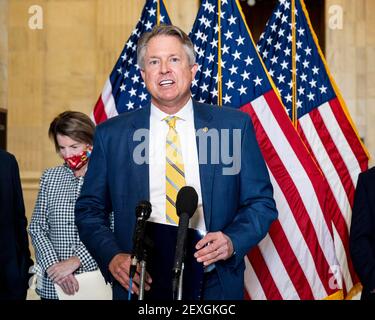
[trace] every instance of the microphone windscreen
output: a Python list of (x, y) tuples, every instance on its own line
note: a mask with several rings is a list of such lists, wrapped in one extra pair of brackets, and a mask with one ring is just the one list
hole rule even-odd
[(146, 220), (150, 217), (152, 209), (151, 204), (149, 201), (143, 200), (139, 202), (136, 208), (136, 215), (138, 218), (142, 218)]
[(177, 195), (176, 202), (176, 208), (177, 214), (179, 217), (182, 213), (186, 213), (190, 216), (188, 217), (191, 218), (196, 210), (198, 203), (198, 195), (194, 188), (190, 186), (183, 186), (179, 191)]

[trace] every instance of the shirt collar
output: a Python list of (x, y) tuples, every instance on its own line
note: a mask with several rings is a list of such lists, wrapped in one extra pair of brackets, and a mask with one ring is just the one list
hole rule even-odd
[[(193, 103), (191, 98), (190, 98), (183, 108), (182, 108), (175, 114), (172, 116), (176, 116), (185, 121), (194, 121), (193, 108)], [(152, 103), (151, 104), (151, 117), (157, 121), (162, 121), (167, 117), (172, 115), (166, 113), (162, 111)]]

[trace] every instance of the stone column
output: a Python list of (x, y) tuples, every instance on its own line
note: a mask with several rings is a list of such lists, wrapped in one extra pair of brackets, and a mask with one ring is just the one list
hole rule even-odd
[[(326, 56), (328, 65), (348, 107), (353, 120), (357, 127), (359, 134), (364, 140), (369, 152), (373, 155), (375, 154), (375, 128), (372, 124), (375, 120), (375, 67), (373, 61), (375, 61), (375, 22), (372, 17), (372, 13), (375, 9), (375, 2), (372, 0), (326, 0)], [(340, 9), (342, 12), (342, 28), (339, 23), (334, 23), (334, 15), (339, 19)]]

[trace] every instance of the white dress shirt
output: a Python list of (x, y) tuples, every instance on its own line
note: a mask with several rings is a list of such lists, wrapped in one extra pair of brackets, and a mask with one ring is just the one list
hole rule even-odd
[[(169, 128), (168, 124), (163, 119), (170, 115), (165, 113), (151, 103), (149, 146), (149, 162), (150, 192), (150, 201), (152, 205), (152, 212), (149, 220), (155, 222), (167, 224), (166, 215), (166, 180), (165, 176), (166, 172), (166, 138)], [(196, 211), (190, 221), (189, 227), (200, 230), (205, 233), (206, 229), (203, 210), (199, 169), (198, 154), (197, 150), (192, 99), (190, 99), (186, 105), (175, 115), (181, 119), (176, 121), (176, 130), (179, 136), (181, 145), (184, 167), (186, 185), (191, 186), (195, 189), (198, 195), (198, 206)]]

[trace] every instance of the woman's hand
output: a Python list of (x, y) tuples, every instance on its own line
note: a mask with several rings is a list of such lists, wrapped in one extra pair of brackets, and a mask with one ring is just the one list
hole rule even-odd
[(79, 285), (77, 280), (73, 274), (70, 274), (61, 280), (58, 284), (63, 290), (65, 294), (70, 295), (74, 295), (79, 289)]
[(71, 274), (80, 267), (80, 261), (78, 257), (74, 256), (66, 260), (62, 261), (61, 261), (53, 265), (47, 269), (47, 274), (52, 281), (59, 284), (64, 278)]

